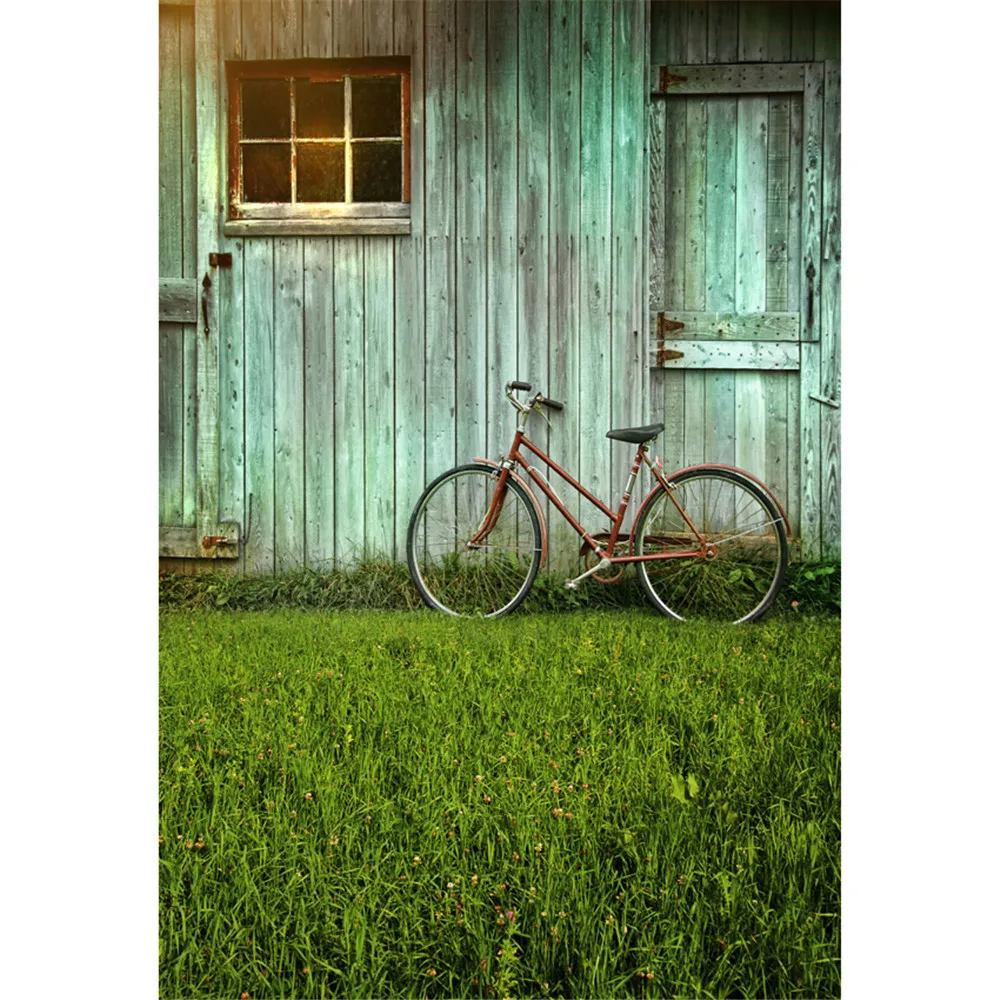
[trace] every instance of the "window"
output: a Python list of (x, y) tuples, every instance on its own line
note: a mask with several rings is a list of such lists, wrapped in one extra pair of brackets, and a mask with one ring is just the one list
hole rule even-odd
[(228, 150), (229, 211), (225, 229), (227, 235), (337, 233), (410, 233), (409, 180), (409, 59), (387, 57), (350, 60), (311, 60), (227, 63), (230, 114)]

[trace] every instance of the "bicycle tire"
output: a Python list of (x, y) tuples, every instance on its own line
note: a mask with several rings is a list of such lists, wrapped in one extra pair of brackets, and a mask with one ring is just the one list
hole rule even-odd
[[(788, 561), (788, 544), (783, 517), (766, 493), (737, 471), (721, 469), (693, 469), (670, 479), (674, 497), (708, 541), (718, 546), (717, 555), (635, 563), (639, 580), (650, 603), (661, 613), (676, 620), (706, 620), (745, 623), (758, 620), (772, 606), (784, 580)], [(635, 529), (635, 555), (695, 548), (699, 544), (663, 487), (657, 484), (649, 496)]]
[(469, 463), (447, 471), (426, 486), (411, 515), (407, 535), (407, 559), (411, 577), (426, 606), (456, 616), (498, 617), (513, 611), (522, 603), (537, 576), (542, 554), (542, 531), (534, 505), (524, 488), (509, 477), (499, 516), (483, 544), (470, 550), (465, 543), (481, 528), (497, 484), (496, 467)]

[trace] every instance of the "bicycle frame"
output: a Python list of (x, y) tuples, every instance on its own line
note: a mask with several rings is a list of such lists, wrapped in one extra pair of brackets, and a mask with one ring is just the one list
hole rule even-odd
[[(498, 482), (489, 508), (477, 532), (466, 544), (473, 548), (493, 530), (502, 508), (508, 478), (513, 477), (523, 484), (523, 480), (512, 470), (519, 465), (597, 556), (613, 564), (696, 557), (709, 557), (717, 554), (717, 546), (708, 543), (673, 496), (673, 489), (668, 481), (648, 459), (646, 444), (639, 444), (628, 481), (616, 514), (526, 437), (523, 419), (519, 424), (506, 460), (498, 465), (487, 460), (475, 459), (477, 463), (487, 464), (499, 469)], [(628, 555), (613, 556), (621, 527), (631, 499), (631, 492), (643, 460), (663, 488), (699, 542), (698, 548), (645, 555), (633, 555), (633, 533), (629, 535)], [(606, 551), (577, 521), (546, 481), (526, 460), (520, 451), (522, 445), (551, 468), (611, 521), (611, 529)], [(543, 539), (543, 563), (547, 545)], [(539, 509), (539, 519), (544, 527), (544, 520)], [(538, 508), (537, 499), (530, 493)]]

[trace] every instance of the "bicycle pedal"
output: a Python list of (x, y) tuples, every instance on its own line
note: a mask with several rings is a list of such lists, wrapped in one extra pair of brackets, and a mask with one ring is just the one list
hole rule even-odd
[(564, 583), (565, 588), (571, 590), (579, 590), (579, 580), (567, 579)]

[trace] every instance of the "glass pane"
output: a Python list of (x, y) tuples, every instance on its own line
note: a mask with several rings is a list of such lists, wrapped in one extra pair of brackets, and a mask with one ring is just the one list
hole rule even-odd
[(323, 138), (344, 137), (344, 85), (342, 81), (314, 83), (304, 80), (296, 80), (296, 136), (311, 138)]
[(353, 201), (358, 202), (398, 202), (402, 200), (402, 142), (352, 143), (353, 165)]
[(401, 105), (400, 76), (387, 77), (352, 77), (352, 135), (359, 137), (401, 136)]
[(291, 134), (291, 121), (290, 114), (291, 104), (289, 80), (243, 80), (242, 85), (241, 110), (242, 138), (289, 138)]
[(247, 202), (291, 202), (291, 143), (242, 145), (243, 161), (243, 200)]
[(296, 149), (297, 191), (297, 202), (343, 202), (345, 198), (345, 156), (343, 144), (297, 144)]

